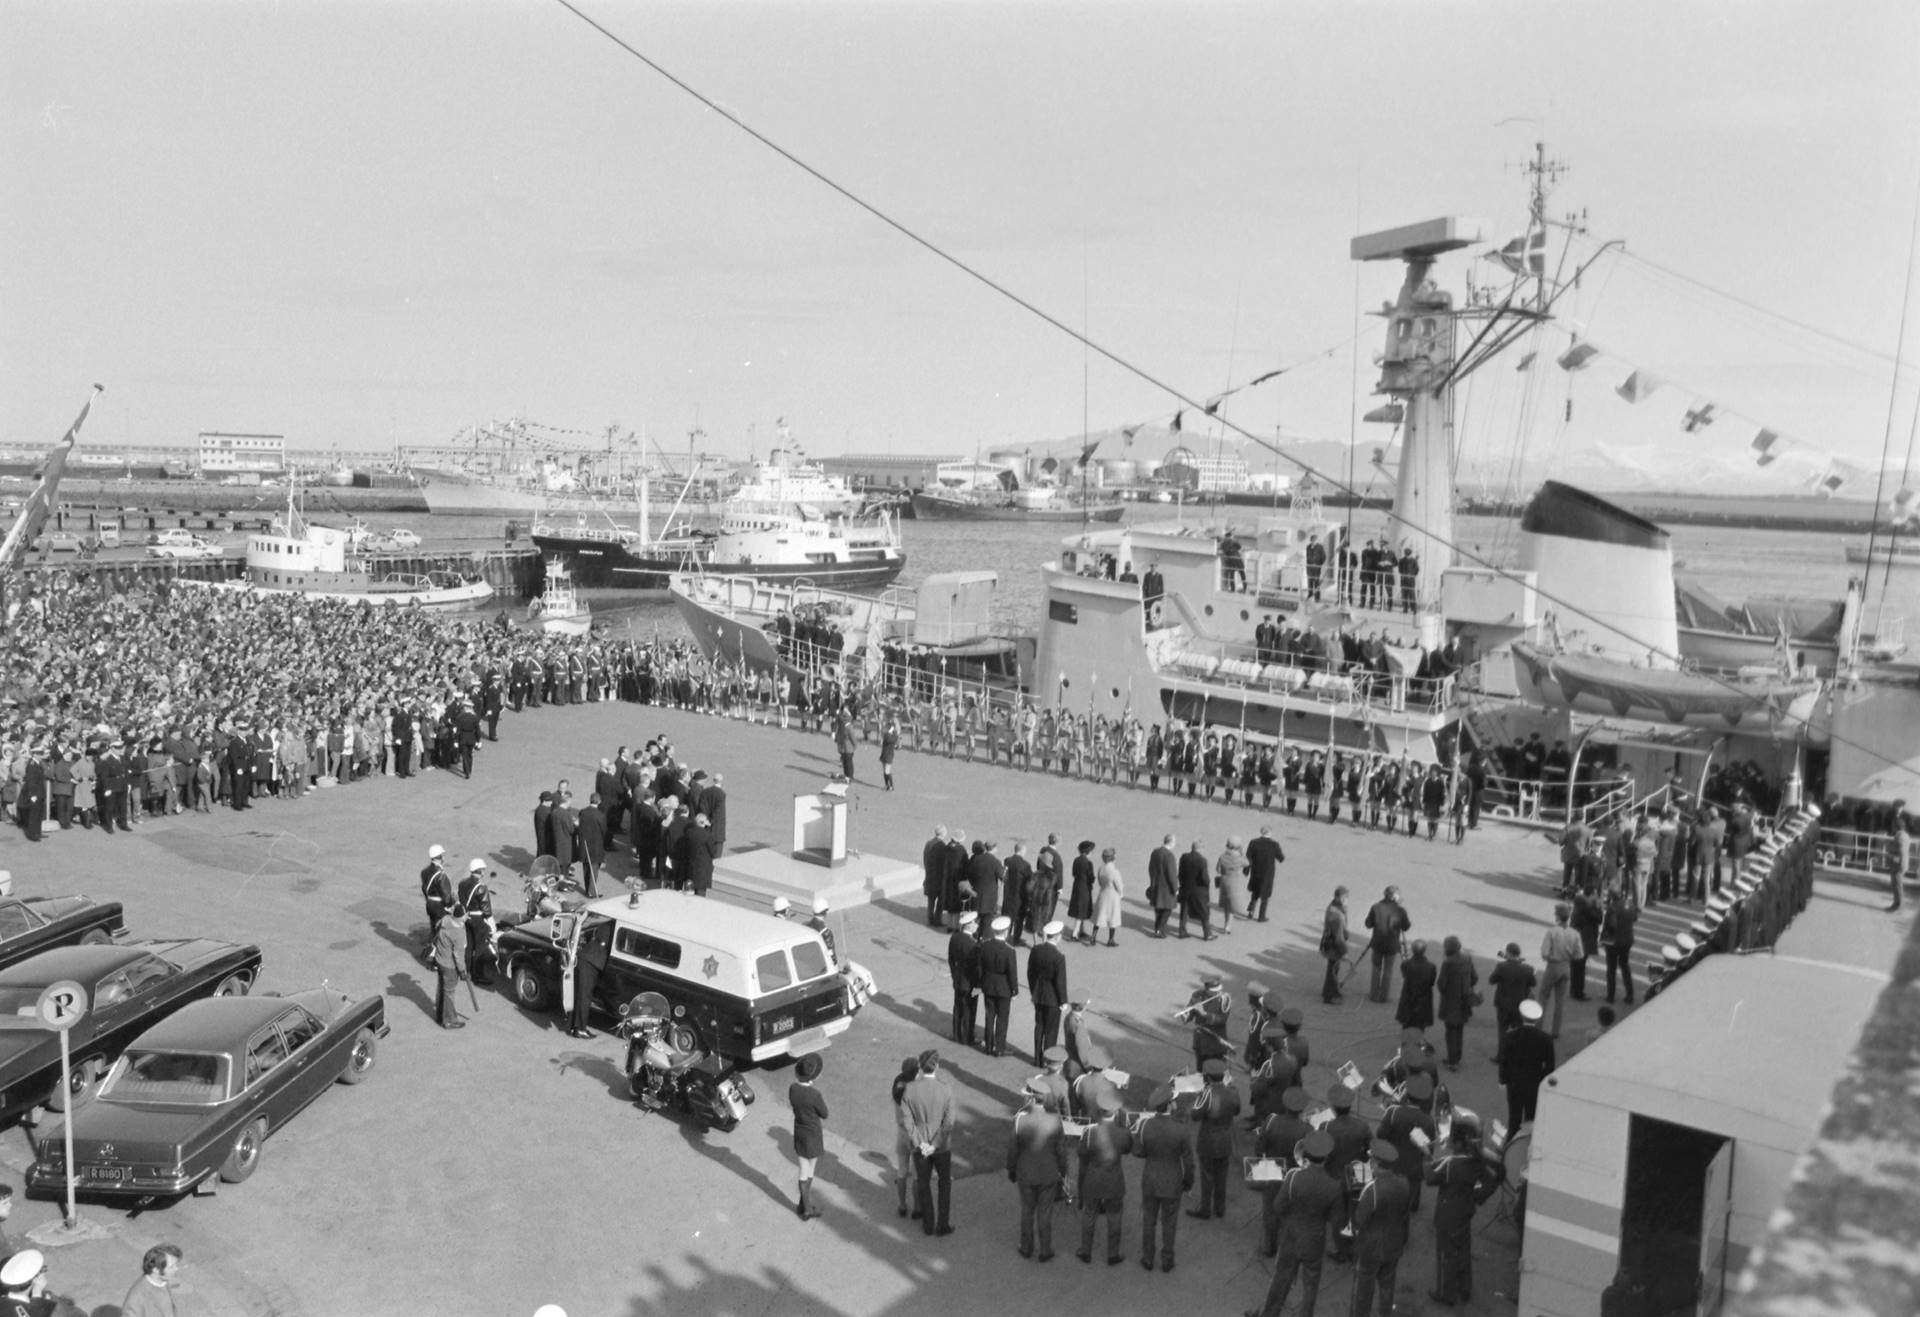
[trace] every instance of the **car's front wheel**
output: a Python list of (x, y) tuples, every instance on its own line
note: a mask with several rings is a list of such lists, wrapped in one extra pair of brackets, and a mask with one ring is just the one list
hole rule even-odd
[(218, 984), (213, 995), (219, 997), (239, 996), (248, 994), (251, 984), (251, 979), (245, 972), (230, 974)]
[(356, 1084), (362, 1081), (374, 1067), (377, 1057), (377, 1037), (371, 1028), (363, 1028), (356, 1035), (351, 1046), (348, 1062), (339, 1079), (342, 1084)]
[(250, 1123), (239, 1133), (219, 1171), (219, 1178), (226, 1183), (239, 1184), (251, 1176), (259, 1164), (267, 1131), (267, 1122), (263, 1117)]
[(548, 1007), (550, 994), (546, 983), (531, 965), (521, 962), (513, 967), (511, 976), (514, 998), (521, 1007), (535, 1011), (544, 1010)]
[(105, 945), (112, 942), (112, 935), (103, 929), (95, 928), (87, 932), (80, 940), (82, 945)]

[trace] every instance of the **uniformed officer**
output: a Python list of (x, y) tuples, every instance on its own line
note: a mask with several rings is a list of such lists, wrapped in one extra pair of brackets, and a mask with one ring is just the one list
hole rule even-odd
[(1472, 1297), (1471, 1224), (1476, 1208), (1499, 1189), (1500, 1180), (1481, 1155), (1478, 1119), (1456, 1108), (1452, 1133), (1445, 1153), (1432, 1160), (1424, 1172), (1427, 1183), (1438, 1187), (1435, 1218), (1436, 1288), (1428, 1295), (1436, 1302), (1448, 1306), (1469, 1301)]
[(1011, 927), (1011, 919), (1000, 915), (992, 923), (990, 936), (979, 948), (978, 958), (980, 991), (986, 1000), (986, 1026), (985, 1049), (990, 1056), (1004, 1055), (1012, 999), (1018, 995), (1018, 969), (1016, 953), (1005, 941)]
[(1308, 1164), (1289, 1172), (1279, 1192), (1277, 1206), (1282, 1219), (1274, 1273), (1263, 1306), (1248, 1311), (1245, 1317), (1280, 1317), (1297, 1276), (1302, 1282), (1302, 1294), (1297, 1317), (1313, 1317), (1326, 1245), (1327, 1227), (1341, 1198), (1341, 1188), (1328, 1173), (1324, 1164), (1333, 1151), (1333, 1139), (1322, 1129), (1301, 1140), (1300, 1149)]
[(461, 881), (457, 894), (458, 903), (465, 908), (468, 951), (466, 963), (470, 979), (474, 984), (485, 985), (492, 983), (487, 962), (490, 939), (489, 921), (493, 914), (491, 891), (485, 881), (488, 875), (485, 861), (476, 857), (470, 861), (468, 873)]
[(1396, 1152), (1395, 1165), (1403, 1170), (1409, 1186), (1409, 1214), (1418, 1213), (1424, 1177), (1419, 1173), (1436, 1133), (1431, 1113), (1435, 1091), (1433, 1080), (1426, 1073), (1417, 1073), (1407, 1080), (1401, 1099), (1388, 1107), (1376, 1131), (1378, 1138), (1392, 1144)]
[(1349, 1222), (1353, 1196), (1349, 1178), (1349, 1167), (1366, 1159), (1373, 1135), (1366, 1122), (1352, 1113), (1356, 1092), (1344, 1083), (1335, 1083), (1328, 1091), (1327, 1100), (1335, 1115), (1323, 1129), (1332, 1140), (1332, 1151), (1327, 1161), (1327, 1171), (1341, 1190), (1335, 1209), (1334, 1261), (1343, 1263), (1352, 1260), (1352, 1240), (1344, 1231)]
[[(1290, 1168), (1294, 1166), (1297, 1146), (1314, 1131), (1303, 1117), (1308, 1101), (1304, 1088), (1293, 1087), (1283, 1091), (1280, 1110), (1267, 1117), (1257, 1130), (1256, 1153), (1261, 1158), (1275, 1160)], [(1281, 1183), (1271, 1181), (1262, 1185), (1263, 1257), (1276, 1256), (1280, 1218), (1278, 1199)]]
[[(1107, 1263), (1115, 1266), (1123, 1260), (1124, 1203), (1126, 1183), (1121, 1159), (1133, 1148), (1133, 1138), (1123, 1118), (1121, 1095), (1109, 1085), (1094, 1098), (1095, 1120), (1082, 1136), (1077, 1190), (1081, 1212), (1080, 1261), (1090, 1264), (1097, 1220), (1104, 1215), (1107, 1222)], [(1100, 1077), (1098, 1072), (1089, 1072), (1084, 1078)]]
[(441, 917), (456, 898), (454, 884), (444, 862), (445, 848), (436, 842), (428, 848), (428, 863), (420, 872), (420, 884), (425, 905), (429, 942), (435, 936)]
[(1208, 1057), (1231, 1055), (1232, 1047), (1226, 1036), (1232, 1003), (1219, 976), (1209, 975), (1203, 981), (1202, 985), (1191, 993), (1183, 1013), (1193, 1026), (1192, 1047), (1195, 1069), (1199, 1071)]
[(1268, 1040), (1267, 1057), (1252, 1078), (1251, 1093), (1255, 1116), (1264, 1118), (1280, 1110), (1284, 1092), (1301, 1086), (1303, 1072), (1310, 1050), (1306, 1041), (1298, 1033), (1305, 1017), (1299, 1009), (1290, 1007), (1281, 1012), (1276, 1022), (1266, 1030)]
[(1071, 1086), (1064, 1073), (1068, 1055), (1065, 1048), (1056, 1044), (1045, 1051), (1042, 1055), (1044, 1070), (1032, 1078), (1043, 1086), (1049, 1099), (1050, 1109), (1063, 1116), (1072, 1110)]
[(954, 1041), (970, 1047), (976, 1043), (979, 993), (978, 943), (975, 936), (979, 917), (974, 912), (968, 911), (959, 915), (956, 929), (949, 937), (948, 960), (953, 996), (951, 1032)]
[(1067, 1170), (1063, 1121), (1052, 1107), (1053, 1093), (1042, 1075), (1027, 1080), (1025, 1105), (1015, 1116), (1009, 1139), (1006, 1166), (1009, 1180), (1018, 1186), (1020, 1205), (1019, 1254), (1024, 1258), (1035, 1257), (1035, 1238), (1038, 1234), (1038, 1260), (1045, 1263), (1054, 1257), (1051, 1220), (1054, 1204)]
[(1134, 1144), (1134, 1153), (1146, 1161), (1141, 1177), (1142, 1214), (1141, 1266), (1149, 1271), (1153, 1269), (1157, 1226), (1160, 1239), (1160, 1269), (1170, 1272), (1174, 1267), (1179, 1201), (1193, 1186), (1195, 1173), (1193, 1147), (1186, 1123), (1167, 1113), (1173, 1097), (1171, 1087), (1162, 1084), (1149, 1098), (1150, 1113), (1140, 1125)]
[(1355, 1198), (1352, 1217), (1355, 1234), (1356, 1269), (1349, 1317), (1366, 1317), (1377, 1296), (1378, 1317), (1393, 1317), (1398, 1264), (1407, 1244), (1410, 1214), (1408, 1181), (1395, 1171), (1399, 1159), (1395, 1146), (1382, 1140), (1374, 1140), (1369, 1149), (1371, 1177)]
[(1254, 983), (1249, 985), (1247, 992), (1249, 1012), (1247, 1035), (1244, 1050), (1244, 1059), (1250, 1072), (1256, 1072), (1265, 1061), (1271, 1046), (1266, 1036), (1268, 1027), (1278, 1016), (1281, 1009), (1277, 993), (1270, 995), (1265, 985)]
[(1227, 1067), (1224, 1057), (1214, 1056), (1207, 1059), (1201, 1067), (1204, 1084), (1192, 1111), (1199, 1125), (1196, 1141), (1200, 1188), (1198, 1205), (1187, 1214), (1201, 1220), (1225, 1215), (1226, 1184), (1233, 1151), (1233, 1123), (1240, 1113), (1241, 1101), (1237, 1090), (1226, 1081)]

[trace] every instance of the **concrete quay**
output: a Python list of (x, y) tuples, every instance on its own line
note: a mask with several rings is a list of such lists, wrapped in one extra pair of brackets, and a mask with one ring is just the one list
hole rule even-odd
[[(946, 935), (928, 928), (916, 893), (835, 910), (839, 944), (876, 974), (880, 994), (825, 1054), (828, 1150), (815, 1187), (825, 1218), (798, 1222), (784, 1069), (748, 1073), (758, 1100), (732, 1135), (703, 1134), (628, 1103), (615, 1039), (578, 1041), (489, 988), (457, 1034), (435, 1027), (417, 877), (429, 842), (446, 844), (457, 872), (476, 854), (498, 869), (497, 903), (515, 908), (537, 793), (565, 776), (584, 799), (600, 758), (664, 733), (688, 763), (727, 775), (730, 853), (791, 844), (791, 796), (817, 788), (836, 764), (828, 738), (662, 709), (604, 703), (508, 714), (469, 782), (445, 771), (316, 791), (302, 799), (151, 821), (127, 836), (71, 830), (35, 846), (6, 830), (0, 856), (22, 893), (80, 892), (125, 902), (133, 936), (197, 933), (259, 943), (267, 956), (259, 991), (291, 991), (325, 980), (349, 992), (385, 992), (392, 1032), (366, 1085), (331, 1090), (270, 1140), (249, 1183), (136, 1212), (81, 1203), (108, 1237), (51, 1251), (54, 1285), (89, 1313), (113, 1311), (150, 1243), (171, 1239), (187, 1251), (187, 1311), (199, 1314), (526, 1314), (551, 1301), (575, 1317), (750, 1313), (901, 1317), (932, 1312), (1238, 1312), (1261, 1301), (1269, 1274), (1258, 1254), (1258, 1199), (1235, 1182), (1224, 1221), (1181, 1220), (1176, 1272), (1139, 1272), (1137, 1172), (1130, 1175), (1124, 1267), (1077, 1262), (1078, 1217), (1056, 1214), (1056, 1260), (1042, 1266), (1016, 1255), (1017, 1198), (1002, 1174), (1010, 1114), (1031, 1059), (986, 1057), (947, 1043)], [(1049, 833), (1116, 846), (1129, 891), (1119, 949), (1070, 947), (1070, 986), (1092, 996), (1100, 1036), (1140, 1089), (1189, 1063), (1188, 1032), (1170, 1018), (1203, 973), (1221, 973), (1235, 999), (1233, 1039), (1244, 1037), (1246, 984), (1258, 980), (1304, 1010), (1314, 1054), (1308, 1087), (1323, 1093), (1344, 1060), (1376, 1072), (1398, 1039), (1391, 1007), (1367, 1003), (1362, 968), (1337, 1007), (1318, 1002), (1320, 916), (1335, 883), (1349, 884), (1355, 924), (1389, 881), (1402, 887), (1417, 937), (1461, 936), (1485, 973), (1499, 947), (1517, 939), (1535, 961), (1558, 870), (1554, 849), (1537, 834), (1488, 826), (1453, 845), (903, 752), (893, 793), (880, 791), (874, 747), (861, 747), (852, 797), (852, 847), (913, 864), (936, 823), (1035, 849)], [(1226, 836), (1252, 837), (1264, 818), (1287, 850), (1270, 924), (1244, 923), (1212, 941), (1149, 940), (1142, 892), (1147, 853), (1167, 830), (1216, 856)], [(903, 1057), (940, 1047), (959, 1108), (953, 1236), (930, 1240), (894, 1210), (890, 1083)], [(1785, 946), (1835, 943), (1862, 964), (1891, 964), (1903, 930), (1869, 889), (1824, 882)], [(1518, 1264), (1516, 1231), (1496, 1198), (1476, 1220), (1474, 1314), (1511, 1314)], [(1492, 1011), (1482, 1008), (1468, 1031), (1466, 1065), (1449, 1079), (1458, 1101), (1492, 1118), (1506, 1109), (1494, 1076)], [(1434, 1311), (1430, 1206), (1399, 1271), (1401, 1312)], [(19, 1186), (31, 1153), (20, 1130), (0, 1132), (0, 1176)], [(9, 1233), (58, 1223), (56, 1203), (19, 1200)], [(1326, 1266), (1319, 1310), (1344, 1311), (1352, 1269)], [(1570, 1010), (1562, 1047), (1581, 1037), (1603, 993)], [(1683, 922), (1660, 909), (1642, 922), (1648, 948)], [(1016, 1000), (1009, 1042), (1030, 1046), (1031, 1012)]]

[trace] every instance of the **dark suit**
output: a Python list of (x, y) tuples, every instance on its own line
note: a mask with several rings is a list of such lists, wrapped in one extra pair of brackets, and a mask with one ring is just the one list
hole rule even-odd
[(471, 780), (474, 750), (480, 738), (480, 718), (471, 708), (464, 708), (453, 718), (463, 776)]
[(1124, 1122), (1116, 1118), (1100, 1120), (1085, 1133), (1079, 1163), (1078, 1193), (1082, 1214), (1079, 1256), (1083, 1261), (1090, 1261), (1096, 1224), (1102, 1215), (1107, 1219), (1107, 1255), (1111, 1263), (1119, 1261), (1123, 1253), (1121, 1234), (1126, 1186), (1124, 1167), (1120, 1159), (1132, 1150), (1132, 1135)]
[(1018, 967), (1016, 953), (1007, 943), (991, 937), (980, 945), (978, 953), (979, 980), (982, 994), (986, 999), (986, 1049), (991, 1055), (998, 1056), (1004, 1054), (1011, 1001), (1018, 993)]
[(945, 892), (945, 875), (947, 844), (942, 838), (930, 838), (923, 848), (923, 879), (922, 890), (927, 902), (927, 920), (930, 927), (941, 927)]
[(252, 747), (247, 738), (236, 736), (228, 744), (228, 768), (232, 805), (235, 810), (249, 809), (253, 788), (253, 758)]
[(555, 806), (549, 801), (542, 801), (533, 812), (533, 823), (536, 845), (535, 852), (536, 856), (550, 856), (553, 852), (550, 819)]
[(570, 1027), (575, 1032), (585, 1032), (589, 1026), (592, 1003), (599, 976), (608, 964), (614, 926), (610, 920), (601, 919), (581, 935), (574, 971), (574, 993)]
[(1188, 936), (1187, 926), (1190, 918), (1199, 922), (1204, 937), (1211, 938), (1210, 925), (1209, 866), (1205, 856), (1196, 851), (1190, 850), (1181, 856), (1178, 865), (1179, 911), (1178, 930), (1181, 937)]
[(1267, 908), (1276, 882), (1278, 865), (1284, 862), (1285, 856), (1277, 840), (1270, 836), (1257, 836), (1248, 843), (1246, 850), (1249, 866), (1249, 882), (1250, 912), (1260, 919), (1267, 918)]
[(37, 842), (41, 840), (47, 794), (46, 770), (37, 755), (29, 759), (24, 770), (17, 800), (17, 819), (29, 841)]
[(1044, 1065), (1044, 1052), (1058, 1042), (1061, 1012), (1068, 998), (1067, 969), (1065, 957), (1059, 947), (1050, 943), (1043, 943), (1028, 953), (1027, 980), (1034, 1012), (1034, 1055), (1036, 1064)]
[(687, 826), (684, 836), (684, 846), (686, 857), (685, 889), (703, 897), (710, 888), (718, 848), (711, 827), (694, 822)]
[(1030, 890), (1033, 878), (1033, 868), (1024, 855), (1014, 854), (1004, 862), (1002, 904), (1003, 910), (1012, 923), (1011, 942), (1015, 945), (1021, 945), (1027, 922)]
[(1434, 991), (1439, 968), (1422, 955), (1404, 960), (1401, 965), (1401, 989), (1395, 1017), (1400, 1026), (1424, 1029), (1431, 1027), (1435, 1020), (1434, 1005)]
[(1003, 867), (999, 859), (989, 851), (983, 849), (970, 857), (966, 867), (967, 878), (975, 891), (976, 907), (983, 928), (988, 928), (1000, 912), (1000, 899)]
[(1193, 1145), (1186, 1123), (1167, 1115), (1151, 1115), (1142, 1124), (1134, 1145), (1134, 1153), (1146, 1160), (1141, 1175), (1142, 1213), (1142, 1237), (1141, 1258), (1143, 1266), (1151, 1266), (1155, 1250), (1156, 1227), (1160, 1228), (1160, 1258), (1163, 1269), (1172, 1270), (1177, 1236), (1178, 1207), (1182, 1195), (1193, 1187), (1195, 1172)]
[(578, 812), (575, 822), (575, 831), (582, 863), (585, 894), (591, 898), (597, 894), (596, 879), (601, 870), (605, 856), (607, 823), (601, 810), (590, 804)]
[(1393, 1145), (1397, 1154), (1394, 1166), (1413, 1168), (1414, 1174), (1408, 1178), (1409, 1192), (1408, 1212), (1418, 1212), (1424, 1179), (1419, 1173), (1426, 1156), (1425, 1150), (1416, 1144), (1412, 1134), (1417, 1130), (1424, 1134), (1429, 1147), (1436, 1136), (1436, 1127), (1432, 1117), (1425, 1109), (1410, 1102), (1401, 1102), (1387, 1108), (1377, 1130), (1377, 1137)]
[(975, 1044), (979, 986), (978, 943), (973, 936), (957, 928), (949, 938), (948, 961), (953, 993), (953, 1003), (951, 1019), (951, 1035), (954, 1041), (970, 1046)]
[(1162, 936), (1169, 917), (1179, 904), (1180, 896), (1177, 859), (1169, 848), (1163, 845), (1152, 850), (1149, 858), (1146, 897), (1154, 913), (1154, 933)]

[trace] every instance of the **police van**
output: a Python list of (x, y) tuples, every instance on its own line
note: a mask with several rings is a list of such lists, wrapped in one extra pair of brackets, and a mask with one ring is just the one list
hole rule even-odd
[(743, 1062), (763, 1062), (816, 1050), (851, 1024), (848, 996), (836, 959), (820, 934), (806, 925), (706, 898), (660, 889), (590, 901), (574, 911), (537, 918), (501, 933), (497, 956), (519, 1005), (534, 1010), (571, 1006), (575, 962), (583, 945), (591, 946), (612, 933), (593, 991), (592, 1008), (612, 1017), (640, 991), (655, 991), (666, 997), (671, 1011), (671, 1042), (683, 1050), (705, 1050)]

